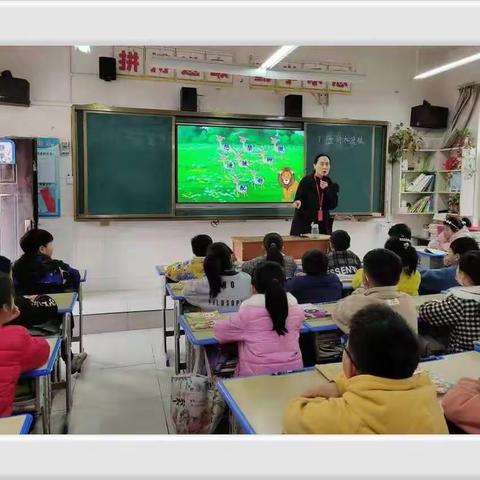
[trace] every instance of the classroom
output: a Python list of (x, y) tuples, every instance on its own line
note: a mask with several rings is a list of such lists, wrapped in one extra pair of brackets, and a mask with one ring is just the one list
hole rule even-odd
[[(116, 46), (0, 46), (0, 387), (12, 381), (17, 390), (0, 395), (0, 434), (107, 434), (480, 433), (480, 184), (478, 144), (480, 131), (480, 71), (477, 58), (455, 67), (454, 62), (472, 57), (479, 48), (472, 46)], [(10, 345), (16, 335), (32, 356), (22, 364)], [(18, 363), (20, 376), (3, 367), (6, 361)], [(375, 402), (386, 408), (388, 414), (378, 419)], [(353, 414), (344, 398), (349, 395), (357, 403)]]

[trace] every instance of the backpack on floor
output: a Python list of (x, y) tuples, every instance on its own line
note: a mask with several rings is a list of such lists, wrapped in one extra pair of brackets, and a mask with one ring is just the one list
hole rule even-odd
[[(176, 375), (171, 378), (171, 393), (170, 414), (177, 434), (206, 434), (213, 433), (221, 420), (225, 408), (225, 404), (219, 393), (215, 383), (215, 379), (212, 375), (207, 355), (203, 348), (203, 355), (197, 353), (194, 367), (192, 373)], [(203, 375), (199, 374), (200, 357), (204, 357), (203, 358), (207, 375)]]

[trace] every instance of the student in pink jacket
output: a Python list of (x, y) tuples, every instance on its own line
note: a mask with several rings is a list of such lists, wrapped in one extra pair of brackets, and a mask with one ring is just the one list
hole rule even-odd
[(452, 215), (447, 215), (445, 221), (443, 222), (444, 228), (443, 232), (436, 238), (430, 241), (428, 247), (448, 252), (450, 244), (455, 240), (459, 238), (467, 236), (467, 237), (471, 236), (469, 230), (466, 225), (466, 221), (456, 216)]
[(285, 275), (283, 269), (278, 263), (268, 261), (257, 266), (253, 273), (252, 286), (253, 295), (241, 304), (239, 312), (231, 316), (226, 320), (213, 322), (214, 334), (220, 343), (238, 342), (238, 362), (235, 375), (242, 376), (268, 374), (302, 369), (303, 365), (299, 342), (300, 329), (304, 318), (304, 313), (294, 296), (285, 292)]
[(447, 392), (442, 401), (444, 411), (446, 418), (466, 432), (474, 434), (480, 434), (480, 379), (462, 378), (458, 382), (452, 389)]

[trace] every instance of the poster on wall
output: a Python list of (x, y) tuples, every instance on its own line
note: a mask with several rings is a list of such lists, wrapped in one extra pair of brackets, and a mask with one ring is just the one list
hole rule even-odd
[(38, 213), (40, 217), (60, 217), (60, 194), (59, 171), (59, 162), (60, 156), (59, 139), (55, 138), (37, 138), (37, 163), (38, 185)]
[[(217, 83), (233, 83), (233, 75), (223, 72), (220, 70), (206, 72), (206, 76), (205, 80)], [(222, 63), (227, 64), (233, 64), (233, 56), (228, 54), (218, 54), (206, 52), (206, 62), (212, 62), (217, 63), (221, 65)]]
[[(176, 70), (176, 77), (178, 80), (199, 81), (204, 81), (204, 72), (201, 72), (192, 68), (180, 68)], [(177, 58), (181, 58), (189, 60), (200, 61), (205, 61), (205, 52), (201, 51), (189, 50), (183, 50), (177, 49), (176, 54)]]
[(0, 139), (0, 164), (5, 165), (14, 165), (16, 160), (15, 159), (15, 145), (13, 141), (9, 139)]
[[(297, 80), (285, 79), (287, 80), (277, 80), (277, 86), (283, 88), (290, 88), (294, 89), (299, 88), (302, 86), (301, 81)], [(292, 63), (284, 63), (279, 66), (283, 69), (290, 71), (301, 70), (302, 66), (302, 64)]]
[(145, 56), (145, 75), (160, 78), (170, 79), (174, 80), (174, 74), (175, 72), (173, 68), (169, 67), (162, 66), (159, 62), (163, 58), (170, 58), (175, 57), (175, 48), (148, 48), (147, 46)]
[[(306, 80), (302, 82), (302, 87), (305, 89), (320, 91), (326, 91), (327, 87), (327, 82), (322, 81), (318, 80)], [(316, 63), (307, 63), (303, 65), (304, 70), (315, 72), (324, 72), (328, 70), (328, 66), (326, 64)]]
[(114, 47), (114, 57), (116, 58), (117, 74), (120, 74), (136, 76), (142, 76), (144, 73), (144, 47)]

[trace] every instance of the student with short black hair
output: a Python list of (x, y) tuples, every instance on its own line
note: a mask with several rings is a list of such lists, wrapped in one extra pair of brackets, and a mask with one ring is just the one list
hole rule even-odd
[(331, 252), (328, 255), (328, 270), (332, 273), (339, 275), (354, 275), (361, 266), (361, 262), (358, 256), (349, 249), (350, 247), (351, 239), (348, 233), (344, 230), (336, 230), (331, 234), (330, 241)]
[(291, 294), (285, 291), (285, 275), (283, 270), (277, 262), (266, 261), (257, 266), (254, 272), (252, 283), (253, 296), (241, 304), (239, 312), (224, 320), (212, 322), (215, 338), (221, 343), (238, 342), (238, 363), (235, 373), (240, 376), (268, 374), (303, 369), (303, 364), (299, 344), (300, 331), (304, 318), (304, 313), (297, 301)]
[(339, 300), (342, 296), (342, 284), (336, 274), (327, 272), (328, 260), (327, 255), (319, 250), (308, 250), (302, 257), (302, 266), (304, 275), (297, 276), (287, 281), (287, 289), (297, 300), (301, 304), (331, 302)]
[(409, 240), (411, 240), (412, 236), (412, 233), (410, 228), (408, 225), (403, 223), (399, 223), (394, 225), (389, 229), (388, 234), (389, 237), (400, 238), (405, 238)]
[(263, 241), (263, 248), (266, 254), (244, 262), (241, 267), (242, 271), (247, 273), (252, 276), (255, 268), (261, 263), (265, 261), (274, 261), (283, 267), (287, 278), (291, 278), (295, 273), (297, 266), (293, 257), (282, 254), (283, 248), (283, 238), (277, 233), (272, 232), (265, 235)]
[(351, 295), (339, 301), (336, 305), (333, 312), (333, 320), (344, 332), (348, 332), (351, 319), (356, 312), (364, 307), (372, 304), (389, 306), (403, 317), (415, 333), (418, 331), (416, 306), (410, 295), (399, 291), (397, 286), (403, 269), (400, 257), (392, 251), (385, 249), (375, 249), (368, 252), (363, 259), (362, 280), (365, 289), (358, 289)]
[(204, 271), (203, 264), (208, 248), (212, 245), (213, 241), (209, 235), (202, 234), (194, 236), (191, 240), (191, 246), (194, 257), (189, 260), (172, 264), (166, 267), (165, 272), (165, 276), (170, 280), (174, 282), (185, 280), (198, 279), (204, 276)]
[(25, 233), (20, 241), (20, 246), (24, 253), (15, 263), (13, 267), (13, 277), (16, 290), (18, 294), (27, 295), (37, 294), (60, 293), (67, 291), (78, 291), (80, 280), (80, 272), (62, 261), (58, 260), (52, 258), (53, 252), (53, 242), (54, 238), (48, 231), (40, 229), (32, 229)]
[(343, 372), (332, 383), (322, 384), (304, 393), (302, 397), (291, 400), (284, 415), (284, 432), (299, 434), (448, 434), (448, 428), (437, 398), (436, 390), (425, 372), (414, 374), (419, 362), (419, 346), (415, 335), (402, 317), (387, 306), (371, 305), (360, 310), (352, 317), (349, 337), (343, 353)]
[(251, 277), (247, 273), (241, 272), (237, 272), (234, 268), (232, 261), (232, 249), (222, 242), (216, 242), (211, 245), (204, 260), (204, 268), (205, 276), (199, 279), (189, 280), (185, 281), (185, 285), (183, 294), (187, 302), (192, 305), (206, 311), (211, 311), (226, 307), (230, 308), (235, 307), (239, 307), (242, 301), (251, 296)]
[(480, 340), (480, 250), (465, 252), (460, 258), (457, 271), (457, 281), (462, 286), (452, 288), (444, 299), (440, 301), (431, 301), (424, 304), (419, 308), (419, 321), (425, 322), (434, 327), (450, 327), (449, 332), (447, 350), (453, 353), (473, 350), (474, 342)]
[[(385, 249), (392, 251), (400, 257), (402, 264), (402, 271), (397, 286), (399, 291), (412, 295), (418, 295), (418, 291), (421, 279), (420, 273), (417, 271), (418, 259), (418, 255), (416, 250), (411, 244), (409, 239), (401, 237), (390, 237), (385, 244)], [(352, 280), (352, 287), (355, 289), (359, 288), (362, 284), (363, 269), (359, 269)]]
[(444, 258), (444, 263), (445, 267), (441, 268), (420, 270), (421, 277), (420, 294), (436, 294), (459, 285), (456, 279), (457, 268), (460, 256), (469, 251), (476, 251), (480, 249), (477, 242), (474, 238), (468, 237), (461, 237), (450, 243), (449, 249), (447, 254)]
[(0, 391), (0, 417), (11, 416), (16, 385), (21, 373), (40, 367), (47, 361), (49, 354), (49, 344), (44, 338), (30, 336), (27, 330), (21, 326), (7, 325), (18, 316), (20, 312), (14, 302), (14, 289), (11, 277), (0, 273)]

